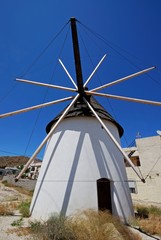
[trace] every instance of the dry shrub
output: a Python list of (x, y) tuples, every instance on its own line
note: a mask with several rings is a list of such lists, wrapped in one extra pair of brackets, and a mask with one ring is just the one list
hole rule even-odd
[(34, 222), (30, 222), (31, 230), (31, 231), (33, 234), (33, 239), (38, 240), (76, 240), (71, 229), (66, 224), (66, 218), (62, 216), (54, 215), (48, 219), (46, 222), (42, 223), (38, 221)]
[(152, 235), (157, 235), (161, 236), (161, 216), (157, 216), (153, 215), (148, 218), (150, 219), (140, 219), (139, 224), (140, 228), (144, 231)]
[(31, 227), (33, 231), (34, 235), (34, 239), (45, 240), (99, 240), (137, 240), (141, 240), (140, 235), (135, 235), (122, 223), (117, 219), (113, 217), (109, 213), (105, 212), (99, 212), (91, 210), (87, 210), (89, 211), (80, 212), (71, 217), (65, 218), (59, 216), (55, 216), (51, 217), (48, 221), (43, 224), (39, 222), (31, 223)]
[[(138, 205), (134, 208), (136, 208), (136, 210), (139, 214), (136, 216), (138, 216), (137, 220), (137, 224), (140, 228), (143, 231), (148, 233), (152, 235), (157, 235), (161, 236), (161, 208), (157, 207), (152, 205), (153, 206), (146, 206), (146, 207), (142, 205)], [(145, 218), (143, 213), (145, 213), (149, 216)], [(143, 214), (140, 214), (141, 212)]]
[(83, 240), (89, 239), (92, 240), (122, 240), (130, 240), (128, 239), (135, 240), (139, 240), (140, 238), (132, 233), (133, 232), (129, 231), (127, 227), (118, 219), (114, 217), (109, 213), (104, 211), (97, 211), (90, 210), (79, 213), (78, 213), (74, 216), (70, 218), (70, 222), (69, 220), (68, 223), (72, 229), (76, 237), (76, 239)]

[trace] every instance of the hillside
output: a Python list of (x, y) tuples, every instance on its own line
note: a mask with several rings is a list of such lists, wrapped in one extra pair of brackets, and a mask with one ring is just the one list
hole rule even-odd
[[(22, 156), (1, 156), (0, 159), (0, 168), (11, 167), (19, 166), (22, 165), (26, 164), (29, 159), (28, 157)], [(35, 162), (39, 162), (41, 160), (36, 159)]]

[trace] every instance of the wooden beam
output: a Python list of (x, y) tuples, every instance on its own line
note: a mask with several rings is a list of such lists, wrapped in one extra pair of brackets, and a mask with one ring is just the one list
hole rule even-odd
[(57, 85), (48, 84), (39, 82), (31, 81), (29, 80), (16, 78), (17, 81), (23, 82), (36, 85), (40, 86), (51, 87), (49, 88), (54, 88), (62, 90), (67, 90), (68, 91), (75, 92), (78, 90), (71, 88), (65, 87)]
[(71, 23), (71, 27), (72, 37), (73, 45), (74, 57), (75, 63), (76, 75), (78, 91), (80, 95), (80, 97), (82, 97), (84, 93), (83, 82), (82, 70), (81, 63), (79, 47), (77, 31), (76, 23), (76, 19), (74, 18), (72, 18), (70, 19)]
[(135, 98), (126, 97), (117, 95), (106, 94), (102, 93), (93, 92), (89, 91), (85, 91), (86, 94), (88, 95), (103, 96), (101, 97), (111, 98), (115, 99), (128, 101), (133, 102), (141, 103), (144, 104), (148, 104), (152, 105), (161, 106), (161, 102), (154, 101), (141, 99)]
[(26, 108), (15, 111), (10, 112), (3, 114), (0, 115), (0, 118), (8, 117), (11, 116), (22, 113), (33, 110), (41, 108), (48, 106), (50, 106), (54, 104), (70, 100), (74, 98), (75, 97), (70, 96), (72, 97), (69, 97), (53, 101), (46, 103), (41, 104)]
[(93, 76), (95, 72), (96, 72), (98, 68), (101, 64), (105, 58), (106, 57), (106, 53), (101, 59), (93, 71), (89, 77), (86, 81), (84, 85), (84, 88), (86, 86)]
[(90, 91), (94, 92), (100, 90), (104, 88), (109, 87), (116, 84), (130, 79), (145, 73), (152, 70), (156, 68), (155, 66), (148, 68), (133, 74), (127, 76), (122, 78), (106, 84), (99, 87), (95, 88)]

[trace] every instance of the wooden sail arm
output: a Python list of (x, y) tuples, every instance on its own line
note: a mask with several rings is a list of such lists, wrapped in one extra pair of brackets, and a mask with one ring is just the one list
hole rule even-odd
[(85, 88), (95, 73), (105, 58), (106, 57), (106, 53), (101, 59), (93, 71), (88, 78), (83, 86)]
[(77, 90), (77, 89), (70, 88), (68, 87), (64, 87), (62, 86), (49, 84), (45, 83), (37, 82), (29, 80), (16, 78), (16, 81), (27, 83), (36, 85), (41, 86), (49, 87), (50, 88), (54, 88), (58, 89), (63, 90), (74, 92), (78, 91)]
[(22, 113), (27, 112), (33, 110), (34, 110), (45, 107), (50, 106), (54, 104), (70, 100), (74, 98), (74, 96), (70, 96), (72, 97), (69, 97), (53, 101), (41, 104), (26, 108), (15, 111), (10, 112), (3, 114), (0, 115), (0, 118), (8, 117), (11, 116)]
[(148, 68), (133, 74), (127, 76), (114, 81), (101, 86), (93, 89), (91, 91), (93, 92), (103, 89), (107, 87), (109, 87), (113, 85), (117, 84), (121, 82), (126, 81), (130, 79), (140, 75), (148, 72), (156, 68), (155, 66)]
[(107, 94), (95, 92), (87, 91), (84, 92), (88, 95), (103, 96), (101, 97), (111, 98), (115, 99), (128, 101), (140, 103), (144, 104), (148, 104), (152, 105), (161, 106), (161, 102), (154, 101), (142, 99), (134, 98), (126, 97), (117, 95)]
[(77, 90), (77, 85), (76, 84), (71, 76), (63, 63), (60, 59), (58, 59), (61, 65), (65, 71), (71, 81)]

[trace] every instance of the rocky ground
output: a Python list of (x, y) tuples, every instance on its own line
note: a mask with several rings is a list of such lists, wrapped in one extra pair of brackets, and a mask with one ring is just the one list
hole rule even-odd
[[(25, 218), (21, 219), (21, 217), (20, 213), (16, 210), (13, 216), (0, 216), (0, 240), (26, 240), (31, 239), (33, 238), (29, 235), (25, 235), (27, 231), (26, 231), (29, 224), (30, 219), (29, 218)], [(0, 204), (5, 204), (11, 202), (15, 202), (13, 203), (20, 202), (21, 202), (27, 199), (29, 199), (29, 196), (20, 193), (16, 190), (14, 188), (10, 188), (5, 186), (0, 182)], [(135, 229), (129, 228), (136, 233), (139, 233), (143, 240), (152, 240), (161, 239), (161, 238), (157, 237), (148, 236), (148, 235), (142, 233)], [(17, 226), (19, 221), (20, 221), (20, 226)], [(12, 223), (18, 223), (13, 226), (14, 224)]]

